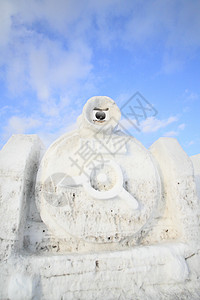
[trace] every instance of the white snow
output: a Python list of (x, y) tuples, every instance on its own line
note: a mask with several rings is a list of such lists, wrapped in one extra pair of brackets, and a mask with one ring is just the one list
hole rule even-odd
[[(66, 134), (53, 143), (45, 153), (42, 143), (36, 135), (14, 135), (0, 152), (0, 299), (22, 300), (31, 299), (88, 299), (146, 299), (188, 299), (195, 300), (200, 298), (200, 237), (199, 233), (200, 169), (200, 154), (189, 158), (175, 138), (161, 138), (152, 145), (148, 151), (141, 143), (134, 138), (115, 131), (114, 129), (120, 119), (120, 112), (113, 100), (108, 97), (93, 97), (87, 102), (79, 119), (79, 129)], [(104, 121), (96, 118), (96, 108), (105, 113), (106, 117)]]

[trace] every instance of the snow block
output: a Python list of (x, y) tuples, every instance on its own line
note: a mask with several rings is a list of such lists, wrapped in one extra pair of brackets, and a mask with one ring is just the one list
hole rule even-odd
[[(163, 210), (163, 214), (160, 219), (159, 226), (164, 226), (170, 239), (177, 239), (187, 243), (198, 244), (200, 240), (199, 229), (199, 204), (196, 191), (196, 186), (193, 166), (191, 160), (181, 147), (177, 140), (173, 138), (159, 138), (150, 148), (150, 150), (157, 162), (160, 172), (163, 189), (164, 206)], [(171, 229), (174, 231), (170, 234)]]
[(1, 218), (0, 235), (1, 242), (6, 245), (0, 255), (7, 256), (10, 249), (21, 249), (23, 242), (23, 234), (27, 212), (27, 204), (34, 190), (36, 175), (43, 147), (41, 142), (36, 135), (13, 135), (0, 152), (0, 214)]

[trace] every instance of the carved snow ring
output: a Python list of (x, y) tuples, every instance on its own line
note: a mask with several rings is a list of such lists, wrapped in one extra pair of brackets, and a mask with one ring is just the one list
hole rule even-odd
[[(79, 129), (63, 136), (59, 139), (49, 148), (44, 156), (40, 167), (37, 181), (38, 193), (38, 205), (42, 219), (55, 236), (69, 239), (70, 236), (90, 242), (99, 243), (107, 243), (118, 242), (125, 238), (132, 237), (143, 229), (156, 209), (161, 193), (160, 179), (155, 165), (149, 151), (144, 148), (141, 143), (129, 136), (125, 136), (126, 143), (124, 152), (111, 153), (107, 150), (96, 153), (91, 145), (99, 141), (93, 136), (98, 127), (105, 126), (106, 122), (98, 125), (89, 123), (82, 117)], [(60, 187), (66, 200), (66, 193), (69, 201), (64, 205), (57, 206), (52, 204), (43, 196), (44, 184), (48, 177), (56, 173), (61, 173), (65, 174), (66, 178), (72, 178), (74, 182), (73, 188), (67, 181)], [(89, 179), (94, 169), (94, 160), (97, 167), (100, 157), (106, 165), (111, 167), (117, 175), (115, 180), (113, 180), (103, 189), (100, 187), (104, 184), (99, 180), (99, 187), (95, 189)], [(112, 108), (116, 111), (116, 105), (113, 101), (109, 102), (109, 98), (98, 97), (89, 101), (90, 105), (84, 106), (92, 110), (98, 103), (98, 108), (103, 109), (108, 106), (111, 118), (113, 113)], [(77, 164), (81, 161), (83, 153), (86, 154), (84, 146), (92, 152), (87, 155), (87, 161), (77, 167)], [(121, 136), (114, 132), (109, 140), (109, 145), (114, 147), (116, 139)]]

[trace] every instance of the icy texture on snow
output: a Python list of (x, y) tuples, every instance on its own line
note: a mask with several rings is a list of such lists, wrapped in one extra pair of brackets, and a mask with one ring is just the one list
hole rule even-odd
[[(160, 138), (148, 150), (136, 139), (115, 129), (120, 119), (120, 111), (113, 100), (108, 97), (94, 97), (88, 100), (78, 121), (79, 129), (66, 134), (53, 143), (45, 153), (42, 143), (36, 135), (14, 135), (0, 152), (0, 299), (20, 300), (33, 299), (112, 299), (200, 299), (200, 237), (199, 233), (200, 169), (200, 154), (189, 158), (175, 138)], [(96, 111), (105, 112), (96, 115)], [(74, 161), (80, 163), (78, 168)], [(87, 157), (84, 161), (83, 154)]]

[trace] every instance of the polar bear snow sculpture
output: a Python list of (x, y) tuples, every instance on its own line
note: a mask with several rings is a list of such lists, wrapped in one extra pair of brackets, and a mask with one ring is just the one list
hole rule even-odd
[(136, 139), (120, 130), (123, 126), (120, 122), (121, 112), (111, 98), (97, 96), (88, 100), (78, 121), (78, 129), (64, 135), (52, 144), (45, 153), (41, 141), (34, 135), (14, 135), (0, 152), (0, 214), (1, 218), (0, 235), (1, 274), (0, 281), (0, 299), (151, 299), (200, 299), (200, 271), (199, 200), (200, 155), (188, 157), (176, 140), (171, 138), (160, 138), (148, 150)]
[(70, 234), (85, 241), (97, 243), (108, 243), (119, 242), (138, 233), (148, 221), (157, 208), (161, 195), (161, 187), (159, 175), (151, 154), (135, 139), (114, 131), (120, 118), (120, 112), (114, 101), (107, 97), (93, 97), (84, 106), (83, 113), (79, 121), (79, 129), (60, 138), (50, 147), (44, 156), (40, 166), (38, 178), (39, 184), (39, 203), (42, 219), (47, 226), (56, 236), (64, 238)]

